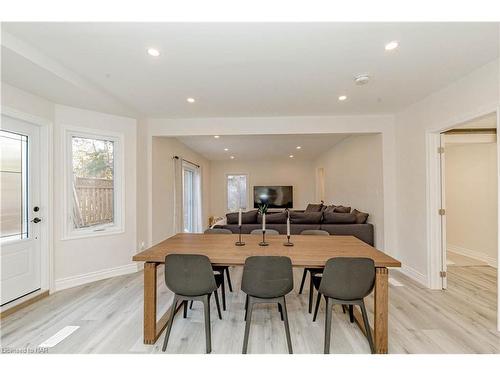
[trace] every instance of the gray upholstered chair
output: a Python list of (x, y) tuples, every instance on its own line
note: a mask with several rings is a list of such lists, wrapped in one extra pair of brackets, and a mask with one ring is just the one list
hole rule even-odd
[[(300, 294), (302, 293), (306, 277), (308, 272), (310, 275), (309, 295), (308, 310), (310, 314), (312, 312), (313, 296), (313, 291), (314, 287), (313, 282), (313, 276), (317, 274), (322, 272), (323, 268), (304, 268), (300, 286), (299, 293)], [(302, 235), (318, 235), (327, 236), (331, 235), (326, 231), (322, 230), (305, 230), (300, 233)]]
[(214, 293), (219, 316), (221, 319), (217, 290), (218, 286), (209, 258), (203, 255), (187, 254), (172, 254), (165, 257), (165, 283), (170, 290), (175, 293), (171, 309), (171, 315), (169, 321), (162, 350), (166, 350), (173, 322), (177, 308), (177, 303), (180, 302), (184, 305), (184, 316), (186, 316), (187, 301), (202, 301), (204, 305), (206, 345), (206, 352), (211, 353), (210, 301), (211, 294)]
[[(226, 298), (225, 287), (224, 274), (226, 274), (229, 291), (233, 292), (231, 280), (229, 270), (229, 266), (213, 266), (214, 272), (221, 275), (222, 279), (221, 287), (222, 301), (223, 310), (226, 311)], [(205, 234), (232, 234), (231, 230), (223, 228), (210, 228), (204, 231)], [(191, 301), (190, 307), (192, 308), (193, 301)]]
[[(271, 229), (266, 229), (266, 235), (279, 235), (279, 232), (277, 230)], [(262, 235), (262, 229), (255, 229), (250, 232), (251, 235)]]
[(290, 258), (279, 256), (253, 256), (246, 259), (243, 272), (241, 290), (247, 294), (245, 318), (246, 322), (243, 347), (243, 355), (247, 353), (248, 342), (253, 306), (258, 303), (277, 303), (281, 318), (284, 322), (287, 342), (289, 353), (292, 354), (292, 347), (286, 306), (285, 295), (293, 290), (293, 279), (292, 264)]
[(360, 306), (365, 327), (366, 334), (370, 347), (372, 353), (375, 353), (372, 335), (364, 302), (364, 298), (372, 292), (375, 282), (375, 268), (374, 261), (369, 258), (355, 258), (340, 257), (329, 259), (326, 263), (318, 290), (318, 300), (315, 315), (322, 295), (326, 300), (325, 338), (324, 349), (324, 353), (328, 354), (330, 350), (330, 342), (332, 318), (332, 309), (334, 304), (349, 305), (350, 307), (354, 305)]

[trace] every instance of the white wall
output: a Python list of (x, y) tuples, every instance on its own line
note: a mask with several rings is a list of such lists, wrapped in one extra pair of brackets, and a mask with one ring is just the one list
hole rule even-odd
[(186, 146), (175, 138), (165, 137), (153, 137), (152, 142), (152, 199), (154, 203), (152, 206), (152, 221), (151, 232), (152, 244), (155, 244), (175, 234), (174, 225), (174, 178), (175, 172), (173, 156), (179, 156), (201, 166), (202, 214), (202, 222), (203, 228), (207, 228), (210, 209), (210, 162), (206, 159)]
[(374, 223), (375, 235), (375, 247), (384, 249), (384, 209), (382, 134), (372, 134), (368, 135), (353, 135), (339, 143), (315, 160), (314, 168), (324, 168), (325, 176), (325, 204), (347, 205), (369, 214), (368, 222)]
[[(132, 272), (138, 268), (131, 259), (137, 248), (136, 241), (136, 121), (132, 119), (61, 106), (2, 82), (1, 87), (2, 92), (1, 105), (29, 115), (35, 116), (53, 124), (53, 148), (54, 171), (51, 183), (54, 192), (52, 212), (53, 222), (52, 234), (53, 240), (52, 247), (53, 259), (51, 259), (56, 290), (123, 273)], [(106, 129), (124, 134), (125, 143), (124, 147), (125, 153), (125, 231), (120, 234), (91, 238), (68, 240), (62, 240), (62, 219), (65, 215), (62, 211), (62, 191), (63, 190), (61, 124), (83, 127)], [(46, 212), (44, 218), (51, 221)]]
[[(136, 252), (136, 144), (136, 120), (132, 119), (69, 107), (55, 105), (55, 126), (54, 137), (55, 141), (54, 154), (54, 168), (56, 172), (54, 178), (54, 211), (55, 215), (54, 228), (55, 269), (56, 288), (59, 283), (62, 287), (73, 284), (75, 277), (118, 267), (136, 265), (132, 261), (132, 257)], [(124, 233), (70, 240), (62, 240), (63, 234), (63, 224), (65, 215), (63, 211), (63, 194), (64, 182), (63, 164), (66, 156), (62, 146), (63, 144), (64, 130), (65, 126), (82, 128), (97, 129), (122, 134), (124, 138), (123, 150), (124, 180), (124, 228)]]
[(427, 142), (429, 133), (440, 131), (479, 116), (496, 110), (499, 102), (498, 60), (482, 67), (450, 85), (407, 108), (396, 115), (395, 122), (396, 137), (397, 189), (397, 197), (398, 207), (396, 219), (398, 223), (397, 233), (398, 237), (397, 258), (403, 263), (405, 272), (427, 285), (429, 277), (428, 249), (429, 249), (427, 221), (428, 194), (427, 155)]
[(272, 185), (293, 185), (293, 191), (294, 209), (305, 209), (308, 203), (313, 203), (315, 196), (315, 177), (314, 168), (311, 161), (302, 161), (290, 159), (282, 161), (211, 161), (211, 172), (210, 176), (211, 184), (211, 214), (217, 217), (224, 216), (227, 211), (227, 201), (226, 174), (247, 174), (249, 179), (248, 184), (249, 187), (247, 209), (249, 210), (253, 209), (253, 186)]
[(447, 144), (445, 150), (446, 230), (448, 250), (468, 255), (487, 262), (492, 265), (496, 264), (497, 256), (497, 197), (497, 143), (472, 143), (470, 144)]

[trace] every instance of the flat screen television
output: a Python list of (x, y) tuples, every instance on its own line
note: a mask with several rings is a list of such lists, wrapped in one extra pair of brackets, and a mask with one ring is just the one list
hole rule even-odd
[(253, 186), (254, 200), (254, 208), (258, 208), (259, 204), (267, 203), (269, 208), (293, 208), (293, 186)]

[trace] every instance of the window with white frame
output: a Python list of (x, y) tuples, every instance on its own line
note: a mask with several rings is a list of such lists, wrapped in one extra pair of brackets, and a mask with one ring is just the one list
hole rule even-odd
[(244, 210), (247, 208), (247, 195), (248, 189), (247, 185), (248, 181), (248, 176), (245, 174), (226, 174), (227, 198), (227, 208), (229, 212), (233, 212), (239, 210), (240, 208)]
[(68, 238), (122, 231), (122, 177), (120, 168), (121, 164), (121, 138), (117, 136), (111, 136), (106, 134), (90, 133), (75, 131), (67, 131), (66, 143), (67, 153), (67, 170), (65, 175), (67, 188), (66, 201), (66, 212), (67, 222), (65, 234)]

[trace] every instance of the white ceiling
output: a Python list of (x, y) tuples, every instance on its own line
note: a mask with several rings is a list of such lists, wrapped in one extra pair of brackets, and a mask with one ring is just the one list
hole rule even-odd
[[(29, 23), (2, 23), (2, 31), (29, 45), (52, 61), (73, 72), (109, 97), (111, 112), (127, 112), (117, 108), (123, 102), (129, 110), (151, 117), (191, 117), (305, 115), (393, 113), (498, 57), (498, 23), (157, 23)], [(41, 68), (21, 60), (30, 58), (18, 49), (2, 48), (2, 80), (61, 103), (91, 107), (108, 105), (72, 82), (71, 90), (49, 80), (54, 70), (45, 66)], [(367, 72), (372, 78), (368, 85), (360, 87), (353, 84), (353, 76)], [(384, 51), (384, 43), (398, 39), (401, 48), (391, 52)], [(146, 55), (146, 48), (154, 46), (162, 52), (158, 59)], [(341, 93), (349, 97), (344, 103), (336, 101)], [(193, 105), (186, 102), (188, 96), (198, 100)]]
[[(297, 135), (255, 135), (233, 136), (221, 136), (217, 140), (212, 136), (188, 136), (178, 137), (176, 138), (193, 150), (210, 160), (220, 160), (231, 161), (230, 156), (235, 156), (235, 161), (283, 160), (302, 160), (312, 160), (333, 147), (333, 146), (350, 136), (350, 134), (299, 134)], [(300, 150), (295, 149), (298, 146), (302, 146)], [(293, 159), (289, 158), (289, 155), (294, 155)], [(228, 147), (228, 152), (223, 150)]]

